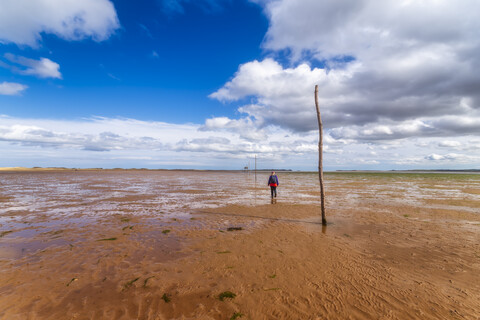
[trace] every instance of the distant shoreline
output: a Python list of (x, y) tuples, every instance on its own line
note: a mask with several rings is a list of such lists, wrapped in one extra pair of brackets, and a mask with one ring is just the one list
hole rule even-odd
[[(183, 171), (206, 172), (253, 172), (256, 170), (234, 169), (159, 169), (137, 168), (77, 168), (55, 167), (0, 167), (0, 172), (43, 172), (66, 171), (146, 171)], [(467, 173), (480, 174), (480, 169), (412, 169), (410, 170), (345, 170), (325, 171), (325, 173), (449, 173), (460, 174), (462, 173), (469, 174)], [(316, 171), (300, 171), (302, 170), (295, 171), (291, 169), (257, 169), (256, 172), (269, 172), (273, 171), (281, 173), (301, 173), (318, 172)]]

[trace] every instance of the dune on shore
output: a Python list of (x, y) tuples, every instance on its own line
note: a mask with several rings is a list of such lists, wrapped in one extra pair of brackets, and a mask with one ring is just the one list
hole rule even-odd
[[(62, 197), (60, 211), (57, 203), (49, 205), (54, 215), (31, 214), (29, 210), (3, 210), (1, 223), (0, 270), (0, 318), (11, 319), (478, 319), (480, 314), (480, 201), (475, 200), (480, 192), (478, 180), (468, 185), (458, 184), (471, 198), (461, 197), (468, 205), (461, 207), (452, 199), (442, 204), (437, 197), (426, 197), (421, 204), (407, 198), (407, 191), (380, 196), (381, 192), (353, 196), (373, 181), (341, 178), (330, 183), (327, 206), (329, 226), (321, 227), (318, 204), (287, 199), (288, 190), (282, 193), (276, 203), (270, 204), (267, 196), (252, 204), (228, 204), (190, 208), (188, 201), (183, 204), (188, 215), (159, 215), (158, 209), (137, 214), (148, 207), (151, 199), (143, 193), (112, 197), (100, 202), (92, 197), (92, 209), (112, 210), (111, 214), (88, 215), (81, 210), (67, 217), (61, 214), (70, 206), (77, 207), (87, 200), (71, 199), (80, 202), (67, 204), (68, 198)], [(197, 187), (177, 198), (180, 203), (189, 197), (223, 198)], [(99, 183), (87, 186), (108, 194)], [(104, 206), (114, 202), (115, 211)], [(170, 182), (170, 189), (175, 192), (175, 182)], [(207, 173), (197, 173), (198, 177), (209, 177)], [(157, 173), (164, 178), (173, 173)], [(11, 201), (8, 194), (2, 201)], [(389, 179), (382, 188), (392, 184)]]

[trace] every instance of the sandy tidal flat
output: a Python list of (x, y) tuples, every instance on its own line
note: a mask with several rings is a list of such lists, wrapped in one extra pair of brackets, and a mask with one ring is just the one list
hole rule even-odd
[(3, 171), (0, 175), (0, 319), (480, 319), (480, 174), (411, 174), (338, 173), (326, 174), (328, 227), (319, 225), (318, 180), (314, 173), (280, 173), (279, 197), (274, 205), (270, 203), (266, 174), (254, 175), (230, 172), (121, 171), (66, 171), (30, 172)]

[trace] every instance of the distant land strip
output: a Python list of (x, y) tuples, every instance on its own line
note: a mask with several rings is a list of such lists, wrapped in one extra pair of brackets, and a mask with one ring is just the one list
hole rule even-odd
[[(215, 172), (273, 172), (271, 171), (288, 173), (289, 172), (316, 172), (318, 171), (304, 170), (280, 169), (256, 169), (258, 170), (250, 169), (165, 169), (157, 168), (159, 169), (137, 168), (78, 168), (56, 167), (0, 167), (0, 171), (4, 171), (19, 172), (23, 171), (27, 172), (36, 171), (40, 172), (47, 171), (126, 171), (172, 171), (189, 171), (206, 172), (210, 171)], [(325, 171), (325, 173), (480, 173), (480, 169), (428, 169), (394, 170), (367, 170), (343, 169), (345, 170)]]

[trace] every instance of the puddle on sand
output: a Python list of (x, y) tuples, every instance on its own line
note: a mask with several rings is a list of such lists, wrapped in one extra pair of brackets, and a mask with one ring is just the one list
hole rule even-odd
[(28, 241), (22, 241), (16, 242), (10, 241), (4, 242), (3, 240), (0, 244), (0, 260), (16, 260), (28, 256), (34, 260), (35, 260), (34, 255), (44, 250), (64, 246), (68, 246), (69, 242), (63, 239), (45, 240), (30, 240)]

